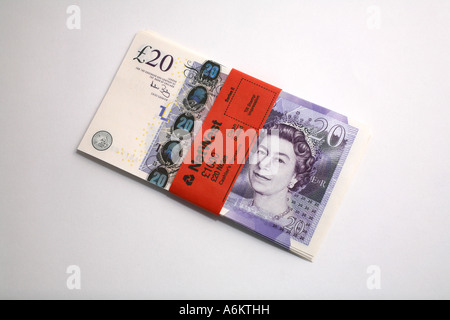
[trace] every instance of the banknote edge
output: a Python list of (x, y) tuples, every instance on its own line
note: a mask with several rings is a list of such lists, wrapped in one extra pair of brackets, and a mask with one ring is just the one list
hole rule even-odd
[(117, 76), (119, 72), (122, 68), (125, 62), (126, 57), (134, 42), (138, 36), (139, 32), (134, 35), (132, 39), (129, 43), (126, 49), (112, 78), (109, 82), (109, 85), (100, 102), (97, 106), (95, 110), (94, 114), (91, 118), (88, 125), (83, 132), (82, 136), (80, 140), (76, 149), (77, 150), (89, 154), (89, 150), (84, 149), (82, 145), (87, 133), (91, 127), (95, 119), (99, 113), (104, 102), (110, 91)]
[(365, 124), (349, 118), (349, 125), (358, 128), (358, 133), (353, 143), (352, 147), (340, 174), (340, 175), (326, 206), (315, 232), (308, 246), (292, 240), (290, 248), (292, 250), (306, 252), (313, 257), (312, 262), (314, 260), (327, 237), (341, 205), (363, 162), (367, 153), (372, 135), (370, 128)]

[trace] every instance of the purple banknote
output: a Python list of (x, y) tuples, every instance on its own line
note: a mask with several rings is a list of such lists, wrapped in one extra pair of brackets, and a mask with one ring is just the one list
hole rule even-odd
[(290, 249), (293, 242), (309, 245), (317, 227), (357, 134), (358, 129), (348, 124), (347, 118), (337, 113), (282, 92), (269, 115), (248, 159), (235, 183), (222, 211), (224, 216)]

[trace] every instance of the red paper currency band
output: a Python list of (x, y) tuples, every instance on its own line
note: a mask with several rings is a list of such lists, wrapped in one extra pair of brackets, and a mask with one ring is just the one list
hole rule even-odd
[[(202, 125), (202, 129), (196, 136), (190, 150), (177, 173), (169, 191), (219, 216), (219, 214), (244, 164), (260, 130), (264, 124), (281, 90), (255, 78), (233, 69), (228, 76), (216, 100)], [(231, 129), (238, 135), (243, 134), (244, 139), (238, 139)]]

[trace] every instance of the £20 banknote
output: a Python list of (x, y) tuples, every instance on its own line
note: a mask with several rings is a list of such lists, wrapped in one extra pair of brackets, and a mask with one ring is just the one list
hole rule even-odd
[(173, 42), (151, 31), (142, 31), (137, 33), (104, 98), (79, 145), (78, 149), (181, 197), (212, 213), (235, 222), (256, 233), (309, 260), (315, 257), (333, 218), (340, 201), (369, 140), (369, 136), (363, 126), (357, 125), (345, 116), (287, 93), (277, 87), (219, 63)]

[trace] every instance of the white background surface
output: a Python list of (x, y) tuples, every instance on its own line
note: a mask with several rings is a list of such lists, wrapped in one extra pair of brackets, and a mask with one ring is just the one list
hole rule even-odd
[[(448, 124), (450, 113), (450, 1), (290, 1), (286, 0), (168, 1), (21, 1), (1, 0), (0, 5), (0, 134), (1, 138), (0, 223), (0, 298), (30, 298), (273, 299), (349, 298), (353, 299), (450, 298), (450, 153)], [(310, 263), (149, 186), (76, 152), (76, 148), (111, 82), (134, 35), (139, 29), (151, 29), (230, 67), (234, 67), (301, 97), (366, 123), (372, 130), (373, 138), (365, 158), (341, 206), (334, 224), (315, 262)], [(81, 10), (81, 30), (71, 30), (66, 27), (67, 6), (77, 4)], [(81, 290), (68, 290), (66, 268), (72, 264), (81, 267)], [(379, 266), (381, 273), (381, 290), (368, 290), (368, 266)]]

